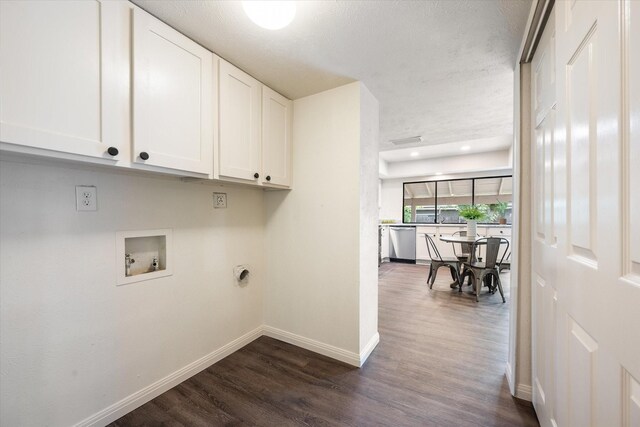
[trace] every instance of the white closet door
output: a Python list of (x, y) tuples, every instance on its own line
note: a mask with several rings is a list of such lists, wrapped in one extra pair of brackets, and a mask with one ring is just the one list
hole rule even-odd
[(261, 107), (262, 103), (261, 94), (261, 83), (247, 74), (225, 61), (220, 59), (219, 64), (219, 156), (218, 160), (220, 176), (235, 178), (254, 181), (260, 179), (261, 172)]
[[(534, 195), (535, 218), (533, 272), (533, 331), (534, 403), (542, 426), (640, 426), (640, 230), (640, 193), (636, 188), (640, 180), (640, 137), (638, 130), (640, 110), (640, 3), (636, 1), (556, 1), (555, 12), (555, 72), (556, 109), (539, 109), (532, 119), (535, 130)], [(545, 50), (535, 54), (540, 65)], [(538, 81), (533, 66), (534, 88)]]
[(86, 1), (0, 1), (0, 138), (2, 142), (94, 157), (118, 158), (106, 153), (109, 147), (120, 148), (129, 141), (121, 139), (123, 122), (117, 118), (126, 106), (116, 87), (118, 64), (118, 12), (121, 6), (118, 2)]
[(133, 25), (133, 162), (211, 175), (213, 166), (212, 57), (212, 53), (137, 7), (134, 11)]
[(554, 217), (555, 189), (554, 170), (556, 147), (554, 134), (556, 113), (555, 70), (555, 16), (552, 12), (531, 64), (532, 88), (532, 153), (534, 177), (532, 193), (533, 197), (534, 217), (532, 246), (532, 335), (534, 344), (532, 348), (532, 393), (533, 403), (540, 422), (543, 427), (551, 427), (556, 425), (555, 405), (556, 361), (557, 347), (556, 343), (557, 299), (557, 241)]
[(291, 186), (291, 149), (292, 117), (293, 103), (289, 100), (266, 86), (263, 86), (262, 93), (262, 159), (263, 183), (284, 186)]

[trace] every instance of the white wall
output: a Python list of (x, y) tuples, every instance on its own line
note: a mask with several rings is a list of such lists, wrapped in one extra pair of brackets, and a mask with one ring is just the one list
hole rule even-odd
[[(377, 342), (377, 306), (378, 102), (361, 83), (355, 83), (294, 102), (293, 190), (264, 192), (260, 189), (180, 181), (176, 178), (135, 174), (113, 169), (4, 155), (0, 159), (0, 337), (0, 424), (13, 426), (90, 424), (110, 422), (264, 333), (360, 366)], [(173, 276), (116, 287), (116, 249), (117, 231), (173, 229)], [(75, 185), (97, 185), (98, 212), (75, 212)], [(250, 265), (251, 273), (247, 285), (237, 285), (232, 273), (236, 264)], [(213, 209), (212, 193), (217, 190), (228, 193), (228, 209)]]
[(378, 331), (378, 201), (379, 179), (378, 175), (379, 115), (379, 104), (377, 100), (365, 86), (360, 84), (360, 166), (359, 170), (360, 186), (360, 319), (360, 354), (369, 352), (379, 339)]
[(515, 261), (512, 266), (510, 292), (513, 303), (510, 308), (510, 332), (509, 361), (507, 367), (512, 394), (526, 400), (532, 400), (532, 371), (531, 344), (532, 336), (531, 313), (531, 265), (532, 253), (531, 249), (532, 239), (532, 166), (531, 115), (531, 63), (520, 64), (516, 77), (516, 127), (517, 144), (514, 150), (514, 189), (513, 244), (512, 259)]
[[(377, 286), (377, 242), (371, 241), (376, 232), (377, 176), (378, 171), (377, 150), (373, 141), (377, 119), (376, 102), (361, 83), (357, 82), (294, 101), (293, 138), (294, 142), (293, 163), (294, 189), (290, 192), (274, 192), (266, 194), (267, 287), (265, 293), (265, 324), (277, 331), (287, 331), (291, 341), (322, 351), (344, 355), (357, 363), (363, 343), (370, 341), (373, 337), (361, 337), (361, 333), (377, 332), (377, 320), (371, 312), (378, 309), (369, 306), (377, 297), (372, 289)], [(361, 272), (360, 263), (371, 272)], [(362, 123), (365, 132), (359, 132)], [(368, 306), (362, 310), (361, 303)]]
[[(37, 165), (0, 160), (0, 323), (1, 339), (0, 424), (4, 426), (72, 425), (120, 401), (259, 327), (263, 322), (262, 302), (265, 277), (264, 252), (264, 193), (260, 190), (185, 183), (175, 179), (132, 176), (117, 172), (52, 164)], [(141, 230), (172, 227), (174, 250), (173, 276), (116, 287), (116, 263), (124, 261), (115, 258), (115, 232), (122, 230)], [(99, 211), (79, 213), (75, 209), (75, 185), (97, 185)], [(232, 275), (233, 266), (242, 263), (251, 265), (251, 275), (247, 286), (238, 286)], [(228, 209), (213, 210), (212, 191), (225, 191), (228, 195)]]
[(378, 159), (379, 163), (379, 173), (380, 177), (386, 177), (388, 173), (388, 162), (381, 158)]
[(511, 160), (509, 149), (503, 150), (444, 157), (396, 162), (387, 162), (386, 174), (380, 176), (383, 179), (388, 179), (412, 177), (431, 175), (438, 173), (455, 174), (470, 173), (488, 171), (494, 171), (500, 169), (511, 168)]
[(379, 219), (392, 219), (402, 221), (403, 188), (404, 179), (396, 179), (392, 180), (383, 180), (381, 187), (381, 205), (379, 211)]

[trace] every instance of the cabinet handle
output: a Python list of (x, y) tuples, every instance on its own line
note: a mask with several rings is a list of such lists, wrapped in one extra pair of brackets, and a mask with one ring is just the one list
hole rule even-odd
[(115, 147), (110, 147), (107, 149), (107, 153), (112, 156), (115, 156), (119, 154), (119, 150)]
[(254, 178), (257, 178), (255, 179), (259, 178), (259, 173), (255, 172), (257, 173), (254, 173)]
[(148, 160), (149, 158), (149, 154), (146, 152), (141, 152), (139, 155), (139, 157), (143, 160)]
[(271, 180), (271, 178), (268, 174), (268, 176), (266, 176), (266, 180), (269, 181)]

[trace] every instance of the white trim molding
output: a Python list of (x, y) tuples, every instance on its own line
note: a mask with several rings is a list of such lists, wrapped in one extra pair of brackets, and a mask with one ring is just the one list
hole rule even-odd
[(518, 384), (516, 387), (516, 392), (515, 397), (516, 397), (523, 400), (531, 402), (532, 400), (532, 385)]
[(513, 381), (512, 365), (508, 362), (507, 361), (505, 368), (505, 374), (507, 381), (509, 389), (512, 395), (515, 395), (515, 389)]
[(234, 340), (220, 348), (161, 379), (138, 391), (76, 424), (75, 427), (101, 426), (106, 425), (114, 421), (137, 408), (203, 370), (245, 346), (261, 336), (263, 327), (261, 326)]
[(285, 342), (317, 353), (343, 362), (356, 367), (360, 367), (361, 356), (357, 353), (349, 351), (286, 331), (271, 326), (263, 325), (263, 335), (280, 340)]
[(356, 367), (361, 367), (378, 344), (380, 338), (378, 332), (371, 338), (360, 354), (352, 352), (311, 339), (269, 326), (262, 325), (203, 357), (138, 391), (76, 424), (75, 427), (103, 426), (110, 423), (139, 407), (191, 377), (247, 345), (262, 336), (267, 336), (343, 362)]
[(372, 337), (367, 344), (360, 353), (359, 362), (359, 367), (363, 366), (370, 355), (376, 347), (380, 340), (380, 336), (377, 331)]

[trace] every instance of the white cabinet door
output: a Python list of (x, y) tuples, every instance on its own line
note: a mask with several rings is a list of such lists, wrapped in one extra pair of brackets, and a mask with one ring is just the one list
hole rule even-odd
[(227, 62), (219, 60), (219, 150), (218, 154), (219, 176), (255, 181), (260, 177), (261, 137), (261, 109), (262, 103), (260, 82)]
[(390, 255), (389, 256), (390, 251), (389, 244), (390, 246), (389, 232), (389, 228), (388, 226), (385, 226), (381, 227), (381, 237), (382, 235), (381, 244), (381, 257), (384, 259), (388, 259)]
[(212, 53), (140, 9), (134, 9), (133, 21), (133, 162), (205, 174), (212, 174), (213, 164)]
[(118, 67), (118, 43), (120, 36), (114, 33), (120, 27), (114, 21), (121, 6), (118, 2), (91, 1), (0, 1), (0, 142), (88, 156), (116, 159), (114, 152), (129, 141), (121, 139), (123, 123), (117, 119), (127, 102), (113, 86)]
[(430, 260), (429, 254), (427, 248), (425, 234), (427, 234), (437, 243), (438, 239), (437, 234), (437, 227), (416, 227), (416, 260)]
[[(436, 244), (440, 253), (443, 258), (452, 258), (456, 256), (454, 251), (453, 244), (449, 242), (440, 241), (440, 237), (447, 235), (452, 235), (453, 233), (466, 229), (461, 227), (454, 227), (449, 226), (445, 227), (438, 227), (438, 231), (437, 235)], [(458, 243), (456, 250), (462, 251)]]
[(500, 250), (498, 254), (498, 260), (500, 260), (504, 254), (505, 258), (512, 250), (511, 241), (511, 228), (503, 227), (488, 227), (486, 233), (487, 237), (500, 237), (505, 238), (509, 244), (508, 248), (506, 245), (502, 245)]
[(291, 183), (291, 143), (292, 121), (292, 101), (263, 85), (262, 90), (262, 175), (263, 183), (289, 187)]

